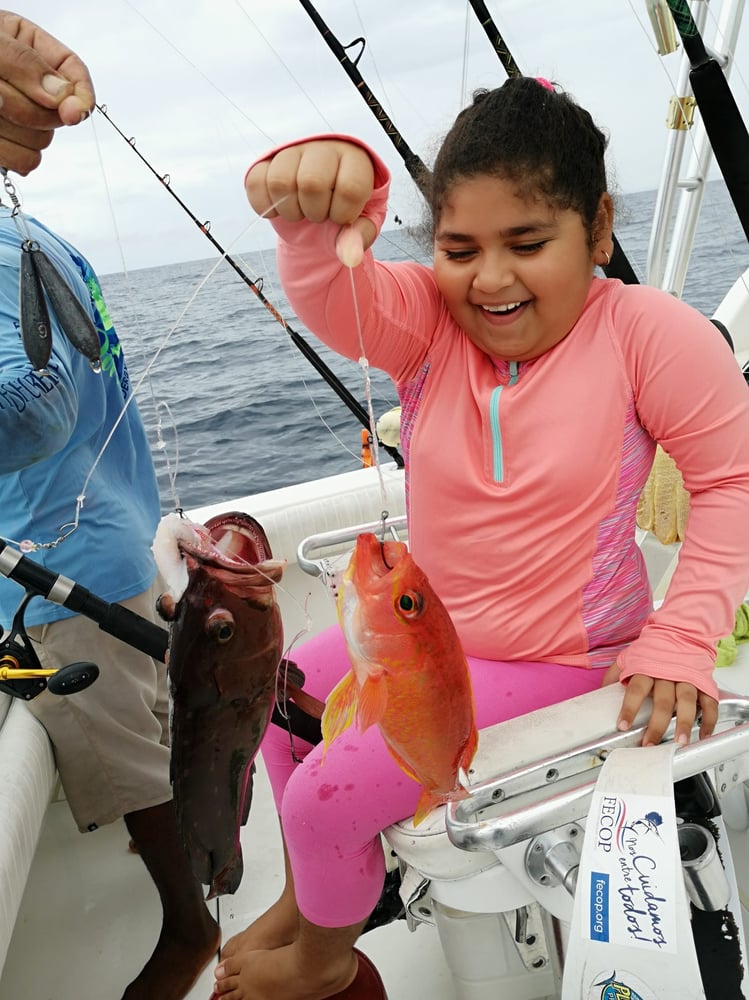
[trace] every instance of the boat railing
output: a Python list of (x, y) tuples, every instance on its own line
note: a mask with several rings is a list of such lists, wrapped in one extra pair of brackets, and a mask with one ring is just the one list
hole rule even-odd
[[(677, 95), (673, 99), (667, 122), (670, 130), (654, 212), (648, 254), (646, 282), (681, 298), (683, 291), (713, 154), (703, 123), (698, 116), (693, 128), (690, 123), (689, 107), (693, 101), (689, 80), (690, 64), (687, 56), (683, 54), (677, 80)], [(720, 7), (710, 45), (711, 54), (723, 67), (726, 77), (730, 75), (746, 0), (724, 0)], [(701, 34), (707, 21), (708, 3), (693, 4), (693, 16)]]
[(379, 520), (335, 530), (311, 535), (303, 539), (297, 548), (297, 562), (305, 572), (314, 577), (321, 577), (326, 574), (329, 558), (332, 554), (344, 552), (352, 546), (359, 534), (372, 533), (379, 536), (384, 540), (386, 535), (394, 541), (405, 540), (407, 533), (407, 516), (401, 515), (396, 517), (386, 517)]
[[(647, 726), (645, 721), (626, 732), (616, 732), (468, 786), (469, 798), (449, 804), (446, 819), (447, 835), (455, 845), (466, 851), (497, 851), (582, 819), (586, 816), (596, 784), (598, 770), (613, 751), (619, 748), (640, 746)], [(693, 742), (674, 751), (673, 780), (678, 781), (715, 768), (721, 768), (730, 760), (730, 782), (732, 786), (749, 777), (749, 697), (721, 691), (718, 723), (714, 735), (698, 740), (697, 724), (692, 735)], [(673, 719), (664, 737), (664, 742), (673, 741), (675, 724)]]

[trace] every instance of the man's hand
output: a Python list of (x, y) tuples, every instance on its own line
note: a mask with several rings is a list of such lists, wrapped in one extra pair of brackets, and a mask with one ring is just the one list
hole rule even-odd
[(6, 11), (0, 11), (0, 165), (25, 175), (37, 167), (41, 160), (41, 151), (51, 144), (55, 129), (63, 125), (74, 125), (86, 118), (95, 105), (94, 88), (87, 68), (77, 55), (34, 23), (19, 15)]

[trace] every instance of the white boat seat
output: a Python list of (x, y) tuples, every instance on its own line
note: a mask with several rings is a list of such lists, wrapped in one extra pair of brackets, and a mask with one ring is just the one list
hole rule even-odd
[[(500, 772), (518, 772), (547, 758), (556, 757), (583, 743), (605, 738), (615, 731), (615, 722), (621, 702), (621, 690), (612, 686), (507, 721), (480, 731), (478, 749), (469, 773), (470, 785), (476, 785), (491, 780)], [(386, 839), (398, 856), (431, 878), (442, 879), (462, 878), (497, 864), (496, 854), (489, 852), (469, 852), (455, 846), (448, 838), (446, 826), (446, 806), (435, 810), (416, 828), (410, 818), (393, 825), (385, 831)]]
[[(621, 686), (614, 685), (481, 730), (478, 749), (469, 775), (471, 787), (486, 786), (477, 799), (485, 808), (474, 806), (469, 798), (435, 810), (416, 828), (409, 818), (390, 827), (383, 833), (389, 845), (402, 860), (430, 879), (452, 881), (483, 872), (500, 863), (496, 852), (564, 824), (581, 821), (587, 811), (587, 799), (577, 791), (595, 781), (594, 771), (602, 764), (606, 754), (594, 752), (599, 744), (635, 745), (641, 737), (636, 728), (646, 719), (644, 708), (630, 733), (618, 734), (615, 725), (622, 698)], [(740, 677), (749, 667), (749, 647), (743, 646), (737, 662)], [(733, 716), (723, 719), (716, 729), (740, 735)], [(492, 832), (494, 814), (506, 813), (499, 834)], [(722, 668), (717, 674), (719, 680), (727, 679), (734, 668)], [(726, 705), (731, 699), (730, 693), (723, 692)], [(472, 861), (460, 856), (468, 854)]]
[(56, 769), (51, 745), (46, 731), (31, 713), (25, 703), (18, 699), (10, 699), (11, 705), (3, 707), (8, 712), (0, 727), (0, 970), (4, 964), (45, 815), (56, 780)]
[(0, 692), (0, 727), (4, 723), (11, 705), (13, 698), (8, 694), (4, 692)]

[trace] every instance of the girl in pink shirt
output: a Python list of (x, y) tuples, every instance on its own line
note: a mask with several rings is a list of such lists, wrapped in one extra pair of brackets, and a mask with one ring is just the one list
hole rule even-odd
[[(712, 732), (718, 714), (712, 673), (717, 639), (730, 632), (749, 581), (749, 393), (730, 349), (708, 320), (662, 291), (593, 276), (611, 260), (613, 213), (604, 167), (605, 138), (585, 110), (544, 82), (523, 77), (478, 95), (449, 131), (435, 163), (429, 198), (434, 227), (434, 266), (377, 263), (369, 249), (384, 219), (389, 177), (383, 162), (355, 139), (320, 137), (285, 146), (252, 166), (246, 180), (252, 208), (269, 216), (279, 237), (279, 269), (290, 303), (302, 321), (332, 348), (356, 360), (362, 354), (393, 377), (402, 403), (401, 445), (406, 463), (410, 550), (449, 610), (469, 658), (480, 728), (619, 680), (627, 682), (618, 725), (625, 730), (648, 695), (654, 702), (644, 742), (658, 743), (675, 711), (677, 742), (687, 742), (699, 711), (701, 736)], [(385, 996), (353, 946), (379, 896), (385, 869), (378, 832), (413, 812), (420, 788), (399, 770), (374, 726), (362, 735), (352, 728), (331, 746), (320, 769), (321, 750), (295, 742), (296, 763), (289, 753), (288, 735), (272, 727), (262, 747), (281, 821), (287, 857), (286, 889), (271, 910), (225, 946), (216, 974), (216, 994), (237, 1000)], [(687, 535), (666, 600), (655, 613), (635, 532), (636, 505), (658, 442), (676, 459), (691, 497)], [(324, 699), (350, 665), (337, 627), (294, 651), (312, 694)]]

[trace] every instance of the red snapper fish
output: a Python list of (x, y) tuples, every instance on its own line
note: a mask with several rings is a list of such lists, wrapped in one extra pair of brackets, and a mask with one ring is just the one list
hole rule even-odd
[(468, 771), (478, 743), (470, 676), (464, 652), (449, 614), (402, 541), (379, 541), (373, 533), (360, 533), (338, 591), (337, 608), (353, 669), (336, 685), (328, 698), (321, 723), (325, 748), (356, 719), (360, 732), (377, 723), (391, 754), (405, 773), (421, 784), (422, 790), (414, 816), (416, 826), (434, 807), (468, 795), (460, 783), (460, 770)]
[(232, 512), (213, 517), (203, 526), (171, 513), (159, 523), (153, 547), (157, 565), (169, 589), (159, 599), (159, 613), (171, 623), (168, 662), (170, 697), (171, 775), (178, 827), (195, 877), (210, 887), (208, 898), (237, 891), (243, 871), (239, 832), (248, 815), (252, 791), (253, 761), (274, 707), (277, 671), (283, 655), (282, 624), (274, 589), (286, 566), (285, 560), (274, 560), (263, 527), (247, 514)]

